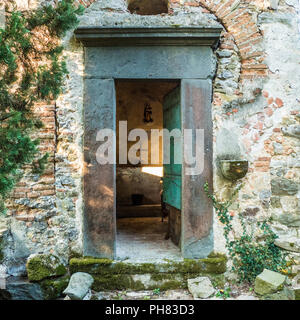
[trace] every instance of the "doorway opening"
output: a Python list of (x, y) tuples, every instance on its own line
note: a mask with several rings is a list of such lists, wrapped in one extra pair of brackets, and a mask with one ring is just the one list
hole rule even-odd
[[(181, 259), (180, 247), (181, 227), (181, 165), (173, 164), (175, 155), (173, 138), (170, 139), (170, 164), (164, 164), (164, 146), (165, 134), (154, 141), (152, 135), (153, 130), (172, 129), (181, 129), (180, 110), (180, 80), (116, 80), (116, 129), (117, 147), (116, 184), (116, 204), (117, 234), (116, 255), (118, 259), (144, 260), (155, 259)], [(124, 136), (129, 137), (129, 133), (136, 129), (142, 129), (147, 135), (147, 143), (142, 143), (135, 153), (131, 151), (139, 140), (128, 141), (124, 151)], [(138, 163), (132, 163), (132, 154), (138, 159)], [(126, 151), (126, 163), (124, 163), (124, 155), (120, 157), (120, 153)], [(121, 128), (120, 123), (126, 124), (126, 128)]]

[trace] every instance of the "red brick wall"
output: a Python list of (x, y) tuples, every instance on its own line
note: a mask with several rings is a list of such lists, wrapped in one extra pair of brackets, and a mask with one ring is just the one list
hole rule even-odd
[(38, 131), (33, 136), (34, 139), (39, 138), (40, 142), (39, 148), (40, 152), (39, 156), (48, 153), (49, 157), (45, 170), (42, 176), (40, 176), (39, 180), (35, 182), (34, 176), (32, 173), (32, 169), (30, 165), (24, 166), (25, 175), (13, 191), (7, 204), (9, 210), (8, 214), (16, 216), (17, 220), (30, 221), (34, 219), (35, 214), (41, 213), (41, 209), (36, 209), (24, 204), (26, 203), (14, 202), (18, 199), (25, 199), (34, 200), (44, 196), (51, 196), (55, 195), (55, 159), (56, 137), (55, 112), (55, 103), (53, 102), (50, 104), (42, 103), (36, 104), (34, 111), (37, 117), (44, 123), (44, 127)]
[[(239, 6), (237, 8), (235, 0), (220, 1), (204, 0), (195, 0), (184, 4), (186, 5), (199, 6), (204, 7), (209, 12), (213, 13), (224, 27), (227, 33), (233, 36), (235, 43), (239, 49), (242, 66), (241, 75), (241, 79), (249, 78), (262, 77), (266, 76), (268, 72), (267, 66), (263, 63), (264, 57), (264, 53), (256, 50), (255, 46), (261, 42), (262, 36), (256, 24), (254, 19), (256, 11), (253, 7), (253, 1), (241, 1)], [(171, 9), (179, 5), (180, 0), (171, 0)], [(231, 44), (226, 43), (227, 36), (225, 34), (225, 40), (221, 44), (221, 48), (226, 47)]]

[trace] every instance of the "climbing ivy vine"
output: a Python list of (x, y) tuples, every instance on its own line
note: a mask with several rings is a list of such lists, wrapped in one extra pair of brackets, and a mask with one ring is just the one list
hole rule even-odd
[(239, 191), (241, 187), (236, 188), (232, 194), (229, 200), (224, 203), (218, 201), (216, 197), (210, 193), (208, 184), (206, 182), (204, 189), (209, 199), (211, 199), (217, 215), (224, 228), (224, 235), (229, 255), (233, 264), (232, 270), (238, 274), (240, 281), (252, 282), (258, 274), (260, 274), (265, 268), (274, 271), (288, 273), (287, 267), (286, 256), (280, 248), (275, 245), (275, 241), (278, 237), (271, 229), (267, 221), (256, 221), (256, 230), (259, 230), (262, 238), (259, 243), (255, 237), (253, 227), (250, 231), (246, 224), (245, 219), (242, 214), (238, 214), (238, 220), (242, 228), (242, 233), (239, 237), (235, 235), (232, 222), (234, 217), (229, 212), (229, 208), (232, 204), (234, 198)]
[(5, 212), (4, 201), (22, 176), (22, 167), (26, 164), (32, 164), (34, 173), (42, 173), (49, 154), (44, 154), (37, 159), (39, 140), (34, 138), (34, 132), (43, 127), (43, 123), (33, 115), (33, 105), (38, 102), (47, 101), (56, 99), (61, 92), (65, 76), (67, 72), (65, 60), (62, 54), (63, 48), (60, 44), (59, 38), (65, 35), (67, 31), (75, 27), (78, 22), (78, 15), (82, 14), (84, 8), (75, 6), (72, 0), (60, 0), (51, 5), (45, 5), (35, 10), (23, 13), (16, 11), (6, 14), (6, 27), (0, 30), (0, 213)]

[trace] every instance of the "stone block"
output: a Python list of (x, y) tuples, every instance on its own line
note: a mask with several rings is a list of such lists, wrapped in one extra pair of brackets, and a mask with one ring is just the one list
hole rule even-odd
[(28, 278), (31, 281), (39, 281), (47, 278), (64, 275), (67, 271), (65, 267), (61, 262), (59, 258), (53, 255), (49, 254), (36, 254), (29, 256), (26, 266)]
[(94, 281), (93, 277), (90, 275), (86, 273), (81, 272), (77, 272), (71, 276), (71, 278), (67, 288), (63, 291), (64, 294), (68, 296), (73, 300), (81, 300), (86, 296), (90, 289)]
[(286, 276), (282, 275), (279, 273), (264, 269), (264, 271), (256, 277), (255, 284), (255, 292), (260, 295), (263, 295), (275, 293), (278, 291), (282, 290), (284, 285), (286, 281)]
[(207, 277), (197, 277), (199, 278), (192, 279), (188, 279), (188, 288), (194, 298), (200, 298), (204, 299), (208, 298), (214, 294), (215, 290), (211, 283), (210, 279)]
[(115, 261), (108, 259), (86, 258), (74, 258), (70, 260), (70, 270), (71, 274), (78, 272), (83, 272), (102, 276), (116, 274), (121, 276), (131, 274), (145, 274), (149, 273), (154, 274), (159, 274), (180, 273), (189, 274), (193, 273), (198, 274), (211, 274), (220, 275), (226, 272), (226, 267), (227, 259), (225, 255), (215, 253), (204, 259), (195, 260), (191, 259), (185, 259), (182, 261), (161, 261), (154, 263), (147, 262), (143, 263), (129, 262)]
[(294, 252), (300, 252), (300, 238), (294, 237), (279, 237), (279, 238), (275, 240), (275, 245), (286, 250)]
[(156, 79), (205, 78), (212, 74), (212, 62), (211, 49), (208, 47), (186, 46), (179, 47), (173, 46), (164, 46), (140, 47), (138, 51), (134, 46), (131, 47), (122, 47), (121, 56), (120, 51), (112, 47), (90, 47), (86, 49), (86, 66), (85, 73), (88, 78), (101, 78), (108, 79), (113, 78), (120, 79), (124, 78), (131, 79)]

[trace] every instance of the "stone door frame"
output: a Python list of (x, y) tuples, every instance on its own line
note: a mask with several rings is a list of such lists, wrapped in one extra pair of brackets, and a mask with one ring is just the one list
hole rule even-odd
[[(206, 181), (212, 186), (213, 168), (213, 142), (213, 132), (211, 115), (212, 81), (216, 67), (212, 49), (219, 39), (222, 28), (185, 27), (175, 28), (158, 27), (152, 28), (128, 28), (124, 27), (108, 28), (80, 27), (75, 32), (76, 38), (82, 41), (85, 47), (84, 106), (84, 159), (85, 165), (83, 181), (84, 190), (83, 245), (83, 252), (85, 256), (116, 258), (116, 165), (99, 165), (96, 160), (96, 151), (100, 144), (96, 140), (97, 131), (106, 127), (115, 130), (116, 106), (115, 80), (123, 79), (146, 80), (163, 80), (167, 79), (180, 80), (181, 84), (181, 99), (182, 129), (204, 129), (205, 135), (204, 172), (199, 176), (188, 176), (184, 174), (186, 163), (182, 168), (181, 252), (184, 258), (197, 259), (207, 257), (213, 249), (213, 208), (203, 191), (203, 186)], [(114, 147), (116, 157), (116, 145)]]

